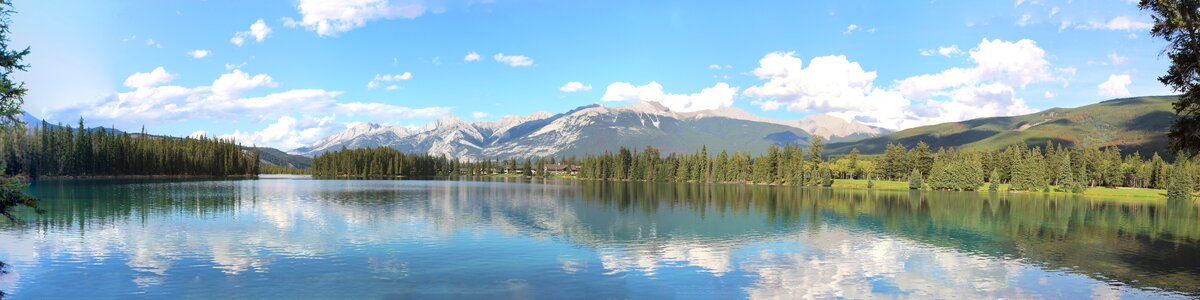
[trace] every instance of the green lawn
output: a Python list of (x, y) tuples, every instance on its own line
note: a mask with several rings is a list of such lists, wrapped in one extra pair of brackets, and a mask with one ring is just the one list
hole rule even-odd
[[(1110, 198), (1118, 198), (1127, 199), (1131, 198), (1144, 199), (1166, 199), (1166, 191), (1161, 189), (1129, 188), (1122, 187), (1116, 188), (1109, 188), (1097, 187), (1087, 189), (1082, 195), (1091, 197)], [(908, 190), (909, 186), (907, 181), (894, 181), (874, 180), (874, 189), (883, 190)], [(834, 181), (833, 188), (846, 188), (865, 189), (867, 181), (863, 180), (838, 179)], [(1008, 191), (1008, 184), (1001, 184), (998, 189), (1002, 192)], [(1050, 194), (1070, 194), (1066, 193), (1053, 191), (1055, 187), (1052, 185)], [(980, 192), (988, 192), (986, 184), (979, 189)], [(1039, 191), (1037, 192), (1011, 192), (1014, 193), (1043, 193)]]
[[(909, 190), (908, 182), (896, 181), (892, 181), (874, 180), (874, 189), (885, 190)], [(832, 188), (842, 188), (867, 189), (867, 180), (839, 179), (835, 179)]]

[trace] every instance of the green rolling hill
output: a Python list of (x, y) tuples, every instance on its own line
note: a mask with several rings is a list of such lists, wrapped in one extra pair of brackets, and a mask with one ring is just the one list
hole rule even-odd
[(274, 148), (264, 147), (256, 148), (259, 152), (261, 162), (267, 164), (278, 166), (285, 166), (303, 169), (311, 168), (312, 158), (304, 156), (288, 154), (283, 151)]
[(1043, 145), (1048, 141), (1069, 146), (1092, 147), (1116, 146), (1126, 153), (1138, 151), (1145, 155), (1155, 151), (1166, 155), (1168, 143), (1166, 135), (1175, 116), (1172, 104), (1177, 96), (1150, 96), (1116, 99), (1074, 108), (1054, 108), (1029, 115), (985, 118), (911, 128), (886, 135), (853, 142), (831, 143), (828, 148), (830, 153), (848, 153), (855, 147), (865, 154), (882, 154), (889, 143), (899, 143), (911, 148), (921, 140), (933, 147), (959, 147), (975, 150), (996, 150), (1014, 144)]

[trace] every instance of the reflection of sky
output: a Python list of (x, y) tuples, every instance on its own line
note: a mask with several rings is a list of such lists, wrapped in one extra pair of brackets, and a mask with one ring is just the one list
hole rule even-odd
[[(1081, 275), (1045, 270), (1019, 262), (925, 245), (917, 242), (834, 223), (780, 227), (754, 212), (708, 212), (704, 217), (684, 207), (659, 206), (656, 211), (620, 210), (598, 203), (582, 201), (573, 186), (464, 182), (260, 180), (228, 182), (229, 187), (196, 194), (186, 183), (157, 188), (151, 197), (212, 197), (207, 201), (238, 201), (226, 211), (210, 211), (166, 201), (168, 207), (143, 207), (156, 213), (129, 212), (103, 217), (75, 216), (82, 225), (0, 230), (0, 259), (14, 264), (13, 273), (0, 278), (0, 287), (20, 297), (108, 295), (275, 297), (290, 295), (365, 297), (464, 294), (475, 298), (586, 295), (604, 298), (649, 297), (687, 298), (698, 293), (718, 297), (790, 298), (871, 297), (972, 298), (1079, 297), (1083, 295), (1126, 297), (1153, 296), (1144, 291), (1106, 284)], [(110, 195), (101, 187), (84, 194)], [(138, 199), (102, 199), (108, 201), (132, 201)]]

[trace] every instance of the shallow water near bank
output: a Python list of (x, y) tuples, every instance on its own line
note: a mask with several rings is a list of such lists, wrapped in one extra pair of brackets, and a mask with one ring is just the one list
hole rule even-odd
[(616, 183), (558, 180), (532, 182), (517, 178), (495, 178), (484, 181), (428, 180), (315, 180), (302, 177), (268, 176), (255, 180), (138, 180), (47, 181), (35, 183), (31, 192), (42, 199), (43, 215), (24, 214), (28, 224), (0, 226), (0, 260), (13, 264), (10, 274), (0, 276), (0, 288), (19, 300), (50, 297), (175, 298), (742, 298), (850, 297), (977, 298), (1200, 297), (1200, 210), (1195, 205), (1160, 202), (1118, 202), (1066, 196), (936, 192), (899, 192), (732, 185)]

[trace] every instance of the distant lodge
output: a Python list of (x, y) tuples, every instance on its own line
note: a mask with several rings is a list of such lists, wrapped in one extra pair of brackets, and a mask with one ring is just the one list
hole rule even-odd
[[(547, 172), (552, 175), (575, 175), (579, 172), (580, 168), (579, 166), (575, 166), (558, 164), (544, 164), (544, 170), (538, 171), (535, 166), (531, 173), (534, 174), (540, 174), (543, 172)], [(504, 167), (504, 173), (524, 173), (524, 166), (519, 165), (514, 168), (508, 166)]]

